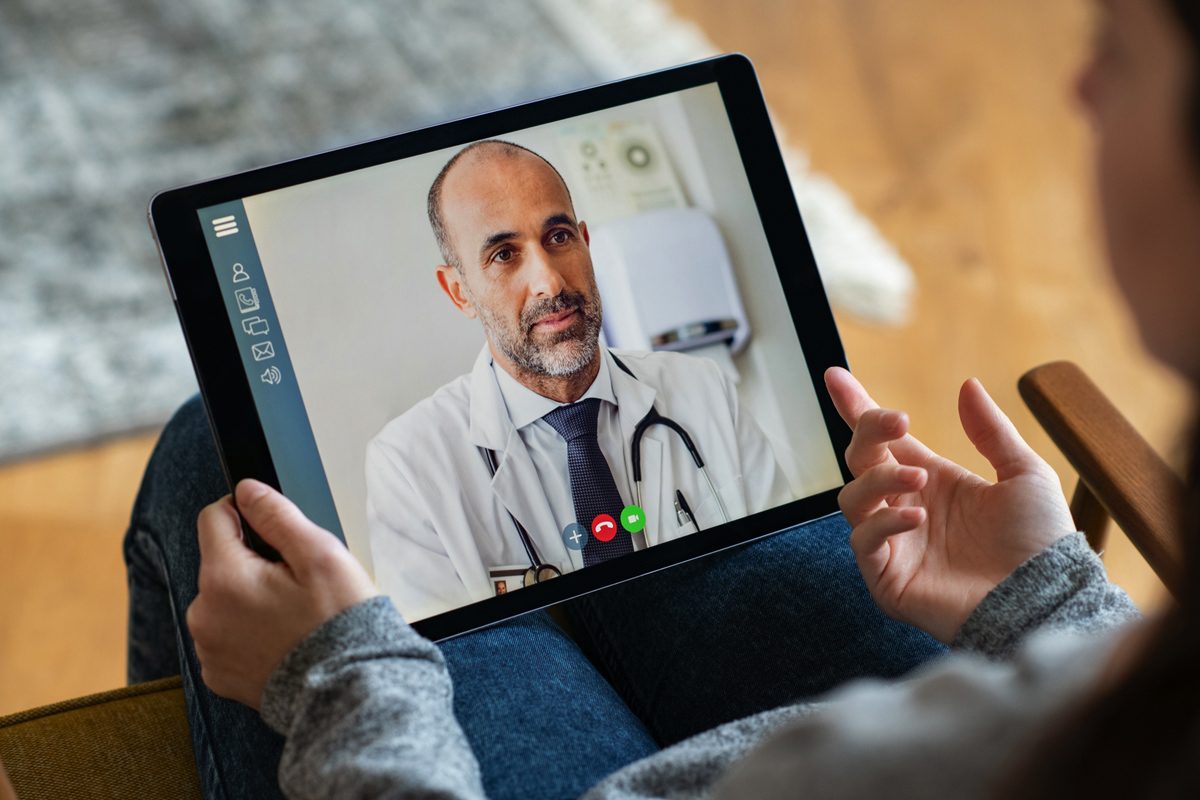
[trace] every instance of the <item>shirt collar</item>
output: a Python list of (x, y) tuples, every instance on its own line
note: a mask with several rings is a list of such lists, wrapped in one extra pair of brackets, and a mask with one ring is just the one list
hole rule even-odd
[[(512, 424), (519, 430), (540, 419), (548, 413), (564, 404), (538, 394), (520, 383), (504, 369), (496, 365), (493, 358), (491, 364)], [(609, 363), (610, 357), (606, 348), (600, 347), (600, 367), (594, 380), (587, 390), (579, 399), (597, 398), (615, 405), (616, 400), (612, 385)]]

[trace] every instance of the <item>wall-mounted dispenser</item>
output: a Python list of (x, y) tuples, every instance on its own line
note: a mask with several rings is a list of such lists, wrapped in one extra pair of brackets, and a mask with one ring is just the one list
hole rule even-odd
[[(723, 237), (712, 217), (698, 208), (671, 208), (644, 212), (596, 226), (591, 232), (591, 252), (596, 278), (604, 306), (604, 331), (607, 342), (617, 348), (651, 350), (698, 350), (732, 366), (728, 357), (743, 350), (751, 334)], [(720, 354), (715, 344), (729, 347), (723, 358)]]

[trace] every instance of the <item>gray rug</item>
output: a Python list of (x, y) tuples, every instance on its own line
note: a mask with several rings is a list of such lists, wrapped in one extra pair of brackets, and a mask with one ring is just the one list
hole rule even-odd
[[(660, 5), (632, 0), (337, 0), (194, 0), (186, 4), (146, 0), (0, 0), (0, 460), (161, 423), (196, 385), (144, 216), (153, 191), (707, 55), (713, 46)], [(841, 254), (848, 304), (879, 294), (878, 317), (901, 315), (910, 279), (906, 268), (833, 186), (814, 177), (807, 201), (830, 251)]]

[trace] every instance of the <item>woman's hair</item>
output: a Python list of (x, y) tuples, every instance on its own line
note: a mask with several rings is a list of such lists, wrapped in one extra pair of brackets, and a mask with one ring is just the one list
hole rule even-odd
[[(1185, 492), (1178, 517), (1184, 563), (1175, 605), (1165, 614), (1136, 660), (1110, 689), (1093, 698), (1048, 730), (998, 797), (1056, 798), (1077, 796), (1159, 798), (1200, 797), (1200, 526), (1200, 416), (1193, 422), (1192, 447)], [(1200, 182), (1200, 0), (1155, 0), (1168, 6), (1193, 45), (1194, 66), (1187, 112), (1195, 175)]]
[(1182, 28), (1192, 42), (1195, 68), (1192, 76), (1191, 95), (1189, 101), (1189, 120), (1193, 159), (1200, 165), (1200, 0), (1165, 0), (1174, 13)]

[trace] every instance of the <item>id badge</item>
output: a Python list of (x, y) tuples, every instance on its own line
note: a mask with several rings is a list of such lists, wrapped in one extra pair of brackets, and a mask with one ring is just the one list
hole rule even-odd
[(524, 565), (508, 565), (492, 567), (488, 571), (494, 595), (498, 596), (522, 588), (525, 574), (529, 569), (529, 564)]

